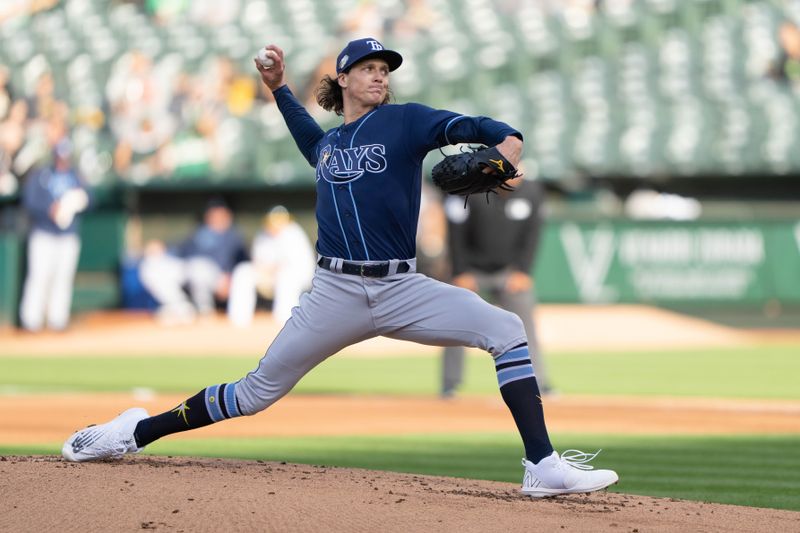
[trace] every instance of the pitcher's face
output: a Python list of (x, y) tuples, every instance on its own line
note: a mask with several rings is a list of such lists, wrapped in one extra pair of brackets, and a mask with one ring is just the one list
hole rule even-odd
[(375, 107), (382, 104), (386, 98), (389, 85), (389, 67), (386, 61), (379, 59), (368, 59), (355, 64), (348, 72), (339, 75), (339, 82), (342, 87), (345, 98), (359, 106), (370, 107)]

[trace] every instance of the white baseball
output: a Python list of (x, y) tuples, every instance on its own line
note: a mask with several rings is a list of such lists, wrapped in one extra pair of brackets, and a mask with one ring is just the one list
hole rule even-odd
[(267, 49), (263, 48), (258, 51), (257, 58), (256, 58), (260, 65), (265, 68), (268, 68), (273, 66), (275, 62), (267, 53)]

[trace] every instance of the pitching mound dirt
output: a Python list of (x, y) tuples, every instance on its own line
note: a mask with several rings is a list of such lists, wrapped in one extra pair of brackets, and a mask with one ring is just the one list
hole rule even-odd
[(292, 464), (225, 460), (131, 457), (118, 462), (71, 464), (54, 457), (1, 457), (0, 466), (0, 531), (130, 531), (153, 530), (175, 531), (376, 532), (456, 531), (460, 533), (496, 531), (613, 531), (617, 532), (688, 531), (796, 531), (799, 513), (608, 493), (533, 500), (519, 494), (516, 484)]

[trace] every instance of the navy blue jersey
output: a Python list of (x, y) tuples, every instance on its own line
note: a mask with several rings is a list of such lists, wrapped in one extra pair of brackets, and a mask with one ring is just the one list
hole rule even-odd
[(67, 228), (60, 228), (50, 216), (50, 210), (53, 204), (59, 200), (70, 189), (79, 188), (83, 189), (91, 199), (91, 194), (74, 170), (58, 171), (51, 167), (43, 167), (32, 172), (27, 179), (23, 191), (22, 202), (30, 217), (32, 229), (43, 231), (54, 234), (73, 234), (78, 233), (80, 225), (80, 214), (77, 215)]
[(522, 138), (520, 133), (504, 123), (484, 117), (470, 117), (413, 103), (398, 105), (381, 105), (355, 121), (324, 132), (284, 85), (274, 92), (279, 107), (300, 150), (316, 171), (318, 240), (315, 247), (321, 255), (352, 260), (371, 260), (410, 259), (415, 257), (416, 247), (415, 240), (419, 213), (422, 164), (424, 157), (432, 150), (445, 145), (465, 142), (496, 145), (512, 134)]
[(215, 231), (204, 224), (196, 229), (187, 239), (171, 250), (176, 255), (183, 258), (202, 257), (207, 257), (217, 264), (223, 272), (230, 273), (239, 262), (247, 259), (247, 253), (244, 238), (234, 225), (223, 232)]

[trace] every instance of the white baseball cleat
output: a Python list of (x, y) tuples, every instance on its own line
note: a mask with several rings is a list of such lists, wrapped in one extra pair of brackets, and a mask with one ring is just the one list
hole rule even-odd
[(609, 470), (595, 470), (586, 463), (595, 458), (599, 452), (589, 454), (575, 450), (568, 450), (560, 455), (555, 451), (549, 456), (542, 459), (539, 463), (535, 464), (525, 459), (521, 460), (525, 470), (521, 492), (534, 498), (549, 497), (563, 494), (586, 493), (601, 490), (617, 482), (619, 478), (616, 472)]
[(138, 422), (150, 416), (144, 408), (132, 408), (125, 411), (109, 422), (99, 425), (93, 425), (76, 432), (66, 440), (62, 448), (62, 455), (67, 461), (79, 462), (117, 458), (129, 453), (137, 453), (143, 449), (136, 446), (134, 435), (134, 431)]

